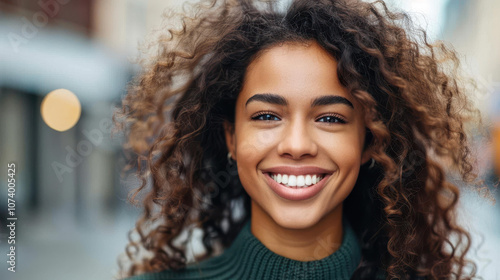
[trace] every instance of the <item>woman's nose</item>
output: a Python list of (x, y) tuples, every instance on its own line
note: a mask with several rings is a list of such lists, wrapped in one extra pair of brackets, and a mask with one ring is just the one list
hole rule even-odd
[(316, 156), (318, 148), (314, 136), (304, 121), (295, 121), (288, 124), (285, 128), (282, 135), (280, 143), (278, 145), (278, 152), (281, 156), (285, 156), (289, 157), (293, 159), (300, 159), (307, 156)]

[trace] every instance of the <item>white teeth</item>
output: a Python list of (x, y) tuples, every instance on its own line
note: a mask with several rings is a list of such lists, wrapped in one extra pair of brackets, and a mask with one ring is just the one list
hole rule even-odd
[(303, 187), (305, 185), (305, 181), (304, 176), (300, 175), (298, 176), (297, 177), (297, 187)]
[(283, 176), (282, 174), (282, 182), (280, 183), (284, 184), (288, 184), (288, 175), (284, 174)]
[(299, 175), (275, 174), (271, 174), (271, 178), (277, 182), (281, 184), (289, 187), (298, 188), (304, 188), (315, 184), (322, 180), (323, 177), (315, 174), (313, 175)]
[(306, 185), (310, 185), (312, 184), (311, 175), (306, 175), (305, 179), (305, 183)]

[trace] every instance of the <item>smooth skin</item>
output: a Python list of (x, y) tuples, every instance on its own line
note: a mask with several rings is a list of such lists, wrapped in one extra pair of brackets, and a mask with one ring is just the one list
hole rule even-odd
[[(288, 43), (265, 50), (248, 66), (242, 89), (237, 99), (234, 126), (227, 122), (224, 123), (226, 143), (232, 157), (236, 161), (240, 180), (244, 188), (251, 198), (251, 232), (269, 249), (277, 254), (294, 260), (305, 261), (317, 260), (327, 257), (337, 250), (343, 239), (342, 218), (342, 203), (352, 190), (357, 179), (361, 165), (369, 160), (371, 156), (369, 150), (363, 150), (366, 129), (361, 105), (356, 100), (340, 83), (337, 76), (337, 61), (319, 45), (314, 40), (308, 44)], [(316, 195), (306, 200), (294, 201), (285, 199), (277, 195), (269, 186), (262, 170), (272, 167), (283, 166), (316, 166), (333, 171), (324, 188)], [(325, 105), (311, 106), (312, 101), (318, 96), (341, 96), (351, 103), (352, 107), (345, 102), (335, 102)], [(279, 96), (286, 101), (287, 105), (255, 98), (247, 103), (250, 98), (257, 94), (271, 94)]]

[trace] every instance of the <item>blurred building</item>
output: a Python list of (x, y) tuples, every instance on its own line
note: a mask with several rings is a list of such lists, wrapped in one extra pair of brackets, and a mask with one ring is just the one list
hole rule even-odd
[[(17, 163), (17, 179), (16, 206), (19, 219), (18, 238), (19, 272), (13, 276), (0, 269), (0, 279), (110, 279), (116, 267), (116, 257), (125, 248), (127, 231), (133, 227), (138, 212), (126, 203), (128, 182), (120, 178), (121, 162), (121, 138), (111, 139), (106, 125), (111, 119), (114, 107), (125, 93), (127, 84), (138, 69), (133, 63), (138, 55), (138, 47), (154, 39), (154, 32), (160, 30), (165, 7), (180, 9), (185, 1), (162, 0), (0, 0), (0, 120), (0, 162), (2, 166), (13, 161)], [(477, 99), (484, 112), (500, 127), (500, 51), (500, 37), (496, 29), (500, 22), (500, 1), (492, 0), (387, 0), (391, 6), (407, 10), (414, 14), (435, 39), (443, 39), (452, 43), (460, 53), (466, 54), (467, 66), (478, 78), (483, 92)], [(77, 95), (82, 105), (82, 115), (77, 125), (65, 132), (52, 131), (43, 121), (40, 114), (41, 101), (46, 94), (58, 88), (69, 89)], [(0, 191), (0, 218), (5, 221), (7, 191)], [(491, 149), (485, 148), (483, 167), (492, 169)], [(6, 174), (3, 170), (0, 174), (0, 189), (5, 190)], [(4, 240), (5, 232), (1, 231), (0, 241)], [(500, 142), (500, 133), (495, 132), (498, 138), (494, 143)], [(3, 253), (5, 244), (0, 242), (0, 248)], [(497, 153), (500, 158), (500, 143)], [(500, 159), (497, 167), (500, 173)], [(5, 254), (0, 259), (5, 262)], [(498, 237), (491, 235), (490, 240)]]
[(492, 0), (478, 1), (457, 0), (449, 2), (446, 8), (449, 15), (446, 24), (446, 29), (443, 34), (443, 38), (452, 42), (454, 47), (463, 55), (464, 66), (477, 82), (478, 91), (474, 97), (483, 114), (485, 121), (490, 125), (490, 134), (488, 145), (479, 147), (479, 152), (484, 155), (484, 166), (485, 172), (491, 172), (490, 176), (495, 176), (492, 180), (497, 179), (500, 174), (500, 50), (500, 36), (497, 28), (500, 24), (500, 19), (497, 15), (500, 10), (500, 2)]
[(499, 263), (500, 257), (499, 251), (490, 249), (499, 247), (500, 239), (498, 233), (500, 229), (500, 221), (497, 216), (500, 211), (498, 186), (500, 171), (500, 51), (500, 35), (498, 28), (500, 21), (498, 14), (500, 10), (500, 2), (495, 0), (474, 1), (470, 0), (450, 0), (444, 8), (447, 14), (441, 38), (452, 45), (459, 52), (462, 65), (468, 75), (474, 78), (477, 84), (477, 91), (470, 95), (481, 111), (486, 131), (476, 130), (477, 134), (473, 142), (475, 146), (472, 151), (478, 156), (479, 161), (476, 167), (484, 180), (486, 186), (496, 203), (485, 203), (486, 192), (482, 191), (482, 195), (469, 191), (465, 188), (462, 196), (461, 207), (463, 220), (462, 224), (470, 231), (473, 239), (473, 248), (469, 254), (470, 258), (474, 259), (478, 265), (478, 274), (486, 279), (498, 279), (500, 275), (500, 269), (494, 264)]
[[(165, 7), (178, 7), (179, 1), (148, 1), (136, 0), (116, 1), (48, 0), (34, 1), (0, 0), (0, 120), (0, 163), (5, 167), (9, 161), (17, 164), (16, 214), (19, 219), (17, 230), (19, 269), (14, 278), (4, 270), (0, 270), (0, 279), (28, 279), (32, 278), (53, 279), (73, 279), (110, 279), (116, 267), (116, 258), (124, 249), (127, 231), (133, 227), (137, 212), (126, 203), (128, 189), (121, 176), (121, 137), (110, 138), (109, 127), (114, 108), (126, 91), (127, 84), (138, 68), (132, 62), (138, 53), (138, 46), (152, 29), (159, 26)], [(43, 96), (60, 87), (74, 92), (82, 104), (82, 113), (79, 122), (72, 128), (63, 132), (52, 130), (44, 122), (39, 111)], [(5, 222), (7, 207), (7, 192), (0, 192), (0, 218)], [(58, 272), (47, 268), (55, 263), (74, 270)], [(0, 175), (0, 189), (6, 190), (6, 175), (4, 171)], [(5, 232), (1, 230), (1, 241), (5, 240)], [(2, 253), (6, 243), (0, 242)], [(0, 259), (6, 261), (5, 253)]]

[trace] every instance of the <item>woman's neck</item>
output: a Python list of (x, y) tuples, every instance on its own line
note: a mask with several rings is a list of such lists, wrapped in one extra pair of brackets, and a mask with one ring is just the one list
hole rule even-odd
[(334, 253), (341, 245), (343, 236), (342, 217), (342, 204), (334, 209), (317, 223), (311, 227), (300, 229), (292, 229), (283, 227), (276, 223), (262, 208), (252, 201), (251, 212), (251, 231), (254, 236), (270, 250), (277, 254), (290, 259), (301, 261), (310, 261), (322, 259)]

